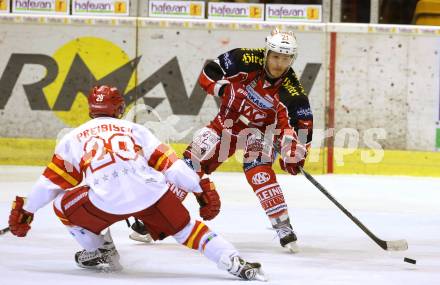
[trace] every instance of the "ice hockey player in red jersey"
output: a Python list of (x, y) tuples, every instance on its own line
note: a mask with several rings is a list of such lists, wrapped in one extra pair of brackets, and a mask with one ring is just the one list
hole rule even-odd
[(279, 162), (282, 169), (293, 175), (299, 172), (298, 166), (303, 166), (312, 137), (313, 117), (308, 98), (292, 67), (297, 57), (297, 43), (293, 32), (281, 32), (276, 29), (266, 38), (266, 45), (264, 49), (250, 49), (240, 48), (229, 51), (206, 64), (199, 78), (199, 84), (209, 94), (221, 98), (220, 110), (210, 124), (200, 130), (184, 153), (184, 161), (201, 175), (213, 173), (224, 160), (234, 154), (237, 148), (244, 149), (244, 158), (243, 169), (248, 182), (257, 196), (280, 240), (280, 244), (294, 253), (297, 249), (296, 243), (297, 239), (292, 227), (283, 193), (278, 183), (272, 167), (278, 153), (280, 157)]
[(9, 226), (12, 234), (23, 238), (29, 230), (35, 212), (52, 201), (56, 214), (83, 249), (75, 254), (75, 260), (78, 266), (91, 269), (110, 271), (122, 269), (119, 260), (119, 256), (109, 232), (102, 234), (104, 230), (114, 223), (132, 217), (139, 219), (155, 240), (172, 236), (178, 243), (199, 251), (210, 260), (216, 263), (219, 268), (245, 280), (265, 280), (260, 263), (250, 263), (243, 259), (233, 245), (207, 227), (203, 222), (191, 219), (187, 210), (169, 189), (171, 184), (194, 194), (200, 205), (200, 216), (206, 220), (212, 219), (220, 210), (220, 201), (214, 185), (209, 179), (202, 179), (181, 160), (179, 160), (173, 150), (160, 142), (146, 127), (120, 119), (125, 109), (124, 99), (116, 88), (104, 85), (93, 88), (88, 96), (90, 120), (67, 134), (58, 144), (52, 159), (32, 189), (26, 200), (22, 197), (17, 196), (13, 204), (9, 219)]

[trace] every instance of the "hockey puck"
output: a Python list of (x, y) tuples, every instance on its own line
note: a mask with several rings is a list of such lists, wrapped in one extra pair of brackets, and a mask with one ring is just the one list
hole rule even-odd
[(411, 259), (411, 258), (404, 257), (404, 262), (411, 263), (412, 264), (416, 264), (416, 260), (415, 259)]

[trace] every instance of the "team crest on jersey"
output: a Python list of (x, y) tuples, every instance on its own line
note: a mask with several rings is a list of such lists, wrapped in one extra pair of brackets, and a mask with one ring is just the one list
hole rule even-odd
[(255, 174), (254, 174), (252, 178), (252, 183), (256, 185), (260, 185), (265, 183), (270, 180), (270, 174), (266, 172), (259, 172)]
[(249, 103), (245, 102), (241, 108), (241, 112), (244, 116), (252, 121), (252, 124), (256, 126), (262, 126), (264, 123), (264, 119), (266, 119), (267, 115), (263, 112), (257, 109)]

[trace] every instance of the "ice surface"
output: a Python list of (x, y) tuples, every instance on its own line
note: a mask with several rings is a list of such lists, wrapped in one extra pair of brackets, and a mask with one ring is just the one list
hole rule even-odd
[[(379, 237), (384, 240), (407, 239), (410, 250), (402, 252), (386, 252), (377, 246), (305, 178), (280, 175), (279, 180), (284, 192), (299, 240), (300, 254), (290, 254), (280, 247), (267, 219), (243, 174), (235, 173), (216, 173), (213, 177), (222, 198), (222, 211), (215, 220), (206, 223), (214, 230), (224, 236), (236, 246), (246, 259), (261, 262), (270, 284), (369, 284), (418, 284), (440, 285), (440, 179), (404, 177), (329, 175), (315, 177), (333, 196)], [(238, 284), (239, 280), (222, 271), (198, 253), (175, 243), (172, 238), (150, 245), (138, 243), (129, 239), (125, 221), (112, 226), (113, 238), (119, 251), (124, 268), (123, 272), (107, 274), (91, 272), (76, 267), (73, 258), (74, 252), (80, 249), (53, 213), (51, 205), (38, 212), (29, 235), (21, 240), (8, 233), (0, 237), (0, 284), (106, 284)], [(18, 167), (0, 166), (0, 228), (7, 226), (7, 219), (11, 202), (15, 195), (26, 195), (42, 170), (42, 167)], [(194, 217), (198, 216), (195, 199), (189, 196), (185, 202)], [(418, 260), (416, 266), (402, 261), (405, 256)]]

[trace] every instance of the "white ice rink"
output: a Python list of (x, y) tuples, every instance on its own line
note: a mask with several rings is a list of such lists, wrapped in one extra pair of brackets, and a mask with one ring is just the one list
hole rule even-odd
[[(218, 173), (213, 176), (222, 200), (222, 210), (216, 220), (206, 223), (214, 230), (224, 236), (236, 246), (246, 259), (261, 262), (269, 280), (267, 284), (348, 284), (352, 285), (405, 284), (440, 284), (440, 179), (428, 178), (370, 176), (327, 175), (314, 177), (337, 199), (380, 238), (385, 240), (406, 239), (409, 244), (409, 250), (401, 252), (387, 252), (381, 249), (309, 182), (303, 177), (279, 176), (279, 181), (284, 191), (296, 232), (299, 238), (300, 254), (290, 254), (280, 247), (272, 231), (268, 230), (269, 223), (243, 174), (233, 173)], [(32, 229), (26, 238), (19, 239), (8, 233), (0, 237), (0, 284), (86, 284), (91, 285), (106, 284), (237, 284), (241, 281), (221, 270), (198, 253), (175, 243), (172, 238), (149, 245), (137, 243), (127, 238), (129, 231), (124, 221), (112, 226), (113, 238), (119, 251), (124, 268), (123, 272), (107, 274), (91, 272), (76, 267), (73, 256), (79, 247), (53, 214), (51, 206), (47, 206), (36, 214)], [(26, 195), (43, 168), (37, 167), (11, 167), (1, 166), (0, 171), (0, 228), (6, 227), (11, 202), (15, 195)], [(195, 218), (197, 214), (195, 199), (189, 196), (185, 202)], [(416, 265), (402, 262), (405, 256), (418, 260)]]

